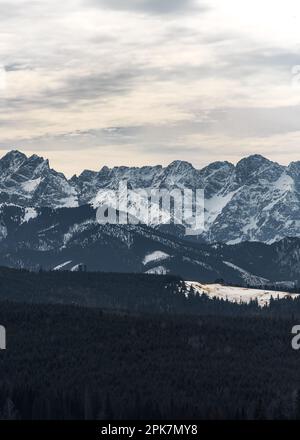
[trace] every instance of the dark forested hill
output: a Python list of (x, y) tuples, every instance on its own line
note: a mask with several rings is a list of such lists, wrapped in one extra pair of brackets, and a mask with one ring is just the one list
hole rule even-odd
[(182, 281), (176, 277), (135, 274), (111, 274), (76, 272), (45, 272), (36, 273), (0, 268), (0, 324), (6, 327), (7, 349), (0, 352), (0, 418), (7, 419), (139, 419), (163, 418), (206, 419), (300, 418), (300, 386), (299, 353), (291, 348), (291, 328), (300, 321), (300, 299), (271, 300), (270, 307), (260, 308), (255, 301), (248, 305), (210, 299), (184, 290)]
[[(162, 276), (157, 275), (141, 274), (86, 272), (31, 272), (23, 270), (17, 270), (0, 267), (0, 301), (12, 301), (24, 303), (34, 303), (74, 305), (97, 308), (118, 312), (156, 314), (166, 313), (171, 314), (207, 315), (212, 314), (238, 316), (258, 315), (263, 316), (300, 316), (300, 299), (271, 300), (270, 307), (261, 309), (255, 300), (248, 304), (236, 305), (227, 300), (221, 301), (213, 301), (205, 295), (201, 295), (194, 290), (190, 291), (184, 282), (180, 278), (166, 275)], [(276, 291), (273, 295), (276, 299)]]
[(155, 418), (175, 419), (179, 418), (194, 419), (209, 418), (291, 418), (300, 416), (299, 393), (300, 386), (299, 353), (291, 349), (290, 333), (295, 321), (257, 317), (206, 317), (136, 316), (104, 313), (100, 310), (68, 306), (0, 303), (0, 322), (7, 327), (7, 350), (0, 352), (0, 417), (9, 419), (18, 418), (100, 419)]

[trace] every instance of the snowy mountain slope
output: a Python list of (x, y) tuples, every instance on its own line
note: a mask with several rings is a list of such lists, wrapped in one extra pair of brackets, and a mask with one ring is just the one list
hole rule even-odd
[[(12, 151), (0, 159), (0, 203), (10, 203), (29, 208), (48, 207), (52, 208), (80, 206), (91, 203), (104, 203), (103, 190), (117, 190), (121, 181), (127, 181), (130, 189), (154, 188), (171, 190), (185, 188), (205, 190), (205, 231), (198, 239), (209, 243), (218, 242), (234, 244), (246, 241), (256, 241), (272, 243), (286, 237), (300, 237), (300, 162), (294, 162), (287, 166), (282, 166), (259, 155), (255, 155), (241, 160), (236, 166), (228, 162), (215, 162), (200, 170), (195, 169), (189, 162), (175, 161), (166, 167), (158, 166), (146, 166), (141, 168), (129, 167), (102, 168), (99, 172), (86, 170), (81, 174), (70, 179), (50, 168), (48, 161), (35, 155), (28, 157), (17, 151)], [(162, 226), (162, 230), (167, 230), (183, 237), (183, 228)], [(6, 233), (0, 230), (0, 236)]]

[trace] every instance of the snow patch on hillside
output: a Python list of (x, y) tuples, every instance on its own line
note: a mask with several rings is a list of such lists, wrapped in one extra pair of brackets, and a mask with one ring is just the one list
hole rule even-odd
[(158, 266), (156, 267), (151, 269), (145, 272), (148, 274), (163, 275), (169, 274), (168, 273), (169, 271), (163, 266)]
[(33, 208), (31, 207), (27, 207), (29, 208), (25, 208), (25, 213), (23, 219), (21, 223), (26, 223), (30, 221), (32, 219), (36, 218), (38, 215), (37, 211)]
[(203, 284), (196, 282), (191, 282), (187, 281), (185, 283), (188, 292), (192, 287), (196, 293), (207, 295), (209, 298), (213, 299), (215, 298), (220, 299), (227, 300), (234, 303), (244, 303), (248, 304), (252, 301), (257, 300), (260, 307), (269, 306), (271, 298), (276, 299), (292, 298), (296, 298), (300, 296), (299, 294), (290, 294), (285, 292), (254, 289), (238, 287), (225, 286), (218, 284)]
[(170, 258), (170, 255), (164, 252), (160, 251), (155, 251), (151, 253), (147, 255), (146, 255), (143, 261), (143, 265), (146, 265), (150, 263), (151, 262), (163, 261), (164, 260)]
[(72, 260), (68, 261), (67, 261), (53, 268), (53, 271), (58, 271), (62, 269), (66, 266), (70, 264), (71, 262), (72, 264)]
[(71, 272), (75, 272), (79, 271), (80, 265), (81, 264), (78, 264), (74, 265), (71, 269), (70, 268)]

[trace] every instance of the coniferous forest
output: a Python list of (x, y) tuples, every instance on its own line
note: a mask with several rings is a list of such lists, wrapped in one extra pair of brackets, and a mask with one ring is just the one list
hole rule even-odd
[(291, 328), (300, 321), (300, 300), (272, 300), (269, 308), (259, 308), (255, 302), (248, 305), (240, 305), (181, 292), (181, 279), (169, 277), (121, 274), (79, 273), (34, 273), (1, 269), (0, 284), (0, 323), (7, 329), (7, 349), (0, 352), (0, 419), (149, 419), (300, 419), (300, 353), (291, 348)]

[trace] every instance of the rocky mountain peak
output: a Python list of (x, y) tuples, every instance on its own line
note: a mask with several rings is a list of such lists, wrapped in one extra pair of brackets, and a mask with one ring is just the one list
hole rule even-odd
[(242, 184), (251, 183), (255, 179), (260, 179), (264, 178), (271, 181), (277, 178), (278, 179), (280, 175), (284, 170), (284, 167), (270, 160), (259, 154), (255, 154), (245, 158), (239, 161), (236, 166), (236, 175), (238, 183)]

